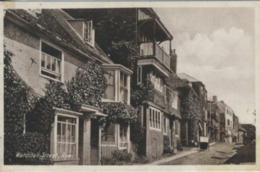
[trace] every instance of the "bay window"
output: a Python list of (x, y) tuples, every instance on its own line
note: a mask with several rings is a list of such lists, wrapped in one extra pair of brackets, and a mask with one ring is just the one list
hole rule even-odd
[(132, 73), (132, 71), (121, 65), (117, 64), (103, 64), (102, 66), (105, 71), (105, 76), (107, 83), (106, 89), (103, 97), (103, 101), (107, 101), (122, 102), (126, 104), (129, 104), (130, 102), (130, 76)]
[(41, 75), (42, 75), (51, 79), (62, 81), (62, 52), (51, 46), (43, 42), (41, 44), (41, 68), (40, 66), (41, 72), (40, 70)]

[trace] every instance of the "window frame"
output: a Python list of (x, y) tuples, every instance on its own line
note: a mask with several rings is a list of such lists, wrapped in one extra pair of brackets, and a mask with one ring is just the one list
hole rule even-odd
[[(93, 20), (88, 20), (90, 21), (85, 21), (84, 23), (83, 34), (84, 32), (83, 41), (93, 47), (95, 47), (95, 31), (93, 25)], [(86, 37), (87, 33), (86, 32), (87, 28), (90, 28), (89, 34), (90, 36), (90, 41), (87, 41)]]
[(148, 108), (149, 116), (149, 128), (154, 130), (161, 131), (162, 127), (162, 119), (161, 121), (162, 116), (162, 112), (159, 110), (152, 107), (150, 107)]
[[(126, 126), (121, 126), (121, 124), (118, 124), (119, 127), (117, 128), (119, 128), (118, 133), (118, 148), (121, 150), (125, 150), (126, 149), (127, 150), (129, 146), (129, 125)], [(126, 138), (125, 142), (121, 142), (121, 128), (123, 128), (124, 127), (125, 130), (126, 128), (125, 135), (126, 133)], [(121, 146), (121, 143), (126, 143), (126, 146)]]
[[(55, 45), (49, 42), (42, 39), (40, 39), (40, 47), (39, 52), (40, 56), (39, 67), (39, 72), (40, 76), (44, 77), (45, 78), (53, 80), (59, 82), (64, 83), (64, 51), (63, 51)], [(43, 59), (42, 53), (44, 53), (50, 56), (52, 55), (46, 53), (42, 51), (42, 44), (45, 44), (61, 52), (60, 68), (61, 72), (60, 76), (60, 80), (56, 79), (46, 75), (42, 74), (42, 57)], [(54, 58), (56, 58), (55, 56)]]
[(137, 84), (141, 84), (142, 82), (142, 72), (143, 74), (142, 70), (142, 66), (138, 66), (137, 69)]
[(103, 133), (102, 132), (104, 131), (102, 128), (101, 135), (101, 146), (112, 146), (112, 147), (116, 146), (116, 124), (114, 123), (109, 124), (112, 125), (113, 125), (114, 129), (114, 143), (113, 144), (111, 143), (112, 144), (108, 143), (103, 143), (102, 136)]
[(71, 158), (64, 159), (60, 159), (57, 157), (53, 159), (56, 160), (60, 161), (73, 160), (78, 160), (79, 158), (79, 115), (83, 115), (81, 113), (70, 111), (62, 109), (54, 108), (56, 110), (53, 125), (54, 123), (53, 132), (53, 138), (52, 136), (53, 141), (51, 139), (51, 143), (53, 142), (53, 144), (51, 150), (52, 150), (54, 155), (58, 155), (58, 116), (71, 118), (75, 118), (76, 119), (75, 130), (75, 134), (76, 152), (76, 157), (69, 159)]
[[(114, 86), (113, 84), (114, 90), (114, 97), (113, 95), (114, 99), (112, 100), (113, 99), (104, 98), (104, 95), (103, 97), (103, 101), (116, 101), (116, 94), (117, 96), (116, 91), (117, 91), (116, 88), (116, 76), (117, 76), (116, 72), (118, 72), (114, 69), (107, 69), (105, 72), (111, 71), (110, 72), (112, 71), (114, 74), (113, 78), (114, 77), (113, 81), (114, 83), (113, 82)], [(107, 84), (106, 82), (106, 86), (107, 88), (107, 85), (112, 86), (111, 84)], [(106, 89), (105, 87), (105, 91), (106, 91)], [(105, 96), (105, 92), (104, 93)]]
[[(122, 71), (120, 69), (119, 74), (119, 101), (123, 103), (128, 104), (129, 101), (128, 100), (130, 95), (129, 92), (129, 88), (130, 90), (129, 86), (129, 82), (128, 84), (129, 80), (128, 79), (129, 75), (128, 75)], [(126, 97), (127, 95), (126, 99), (126, 103), (124, 100), (121, 100), (121, 88), (124, 92), (125, 90), (127, 94)], [(123, 75), (123, 85), (121, 85), (121, 78)]]
[(163, 131), (164, 135), (167, 135), (168, 133), (168, 118), (166, 117), (164, 117), (164, 122), (163, 120), (164, 126), (164, 130)]

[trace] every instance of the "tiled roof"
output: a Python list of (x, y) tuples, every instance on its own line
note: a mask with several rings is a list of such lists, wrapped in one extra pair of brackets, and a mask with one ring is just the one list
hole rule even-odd
[(183, 80), (176, 75), (175, 73), (171, 73), (169, 78), (166, 80), (167, 84), (171, 89), (175, 90), (179, 88), (186, 87), (188, 86), (188, 83)]
[(183, 73), (179, 73), (178, 76), (179, 77), (182, 79), (185, 79), (189, 81), (190, 82), (202, 82), (198, 80), (187, 74)]
[(63, 11), (59, 9), (43, 9), (41, 13), (36, 18), (25, 10), (19, 9), (17, 9), (13, 10), (7, 10), (7, 13), (11, 13), (15, 15), (16, 17), (20, 17), (22, 21), (24, 21), (32, 27), (32, 31), (41, 32), (57, 41), (57, 42), (62, 43), (69, 47), (73, 50), (82, 53), (89, 58), (96, 59), (103, 62), (104, 63), (112, 63), (112, 62), (96, 43), (94, 48), (86, 43), (84, 43), (71, 27), (69, 23), (68, 24), (67, 20), (75, 19)]

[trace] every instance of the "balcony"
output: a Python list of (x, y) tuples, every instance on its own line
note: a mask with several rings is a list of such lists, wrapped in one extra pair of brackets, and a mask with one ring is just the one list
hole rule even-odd
[(160, 47), (157, 43), (153, 44), (156, 46), (154, 47), (152, 42), (147, 42), (149, 43), (142, 43), (140, 46), (140, 56), (143, 58), (154, 58), (162, 64), (168, 70), (170, 70), (170, 55), (168, 55), (162, 47)]

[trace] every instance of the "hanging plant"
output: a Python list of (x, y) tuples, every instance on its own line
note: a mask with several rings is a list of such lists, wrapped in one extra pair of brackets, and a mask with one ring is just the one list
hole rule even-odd
[(99, 121), (99, 123), (105, 125), (103, 126), (108, 126), (112, 123), (118, 123), (124, 125), (134, 123), (137, 119), (137, 112), (132, 106), (119, 102), (114, 102), (110, 103), (103, 103), (102, 106), (102, 112), (108, 115), (106, 118), (101, 118)]

